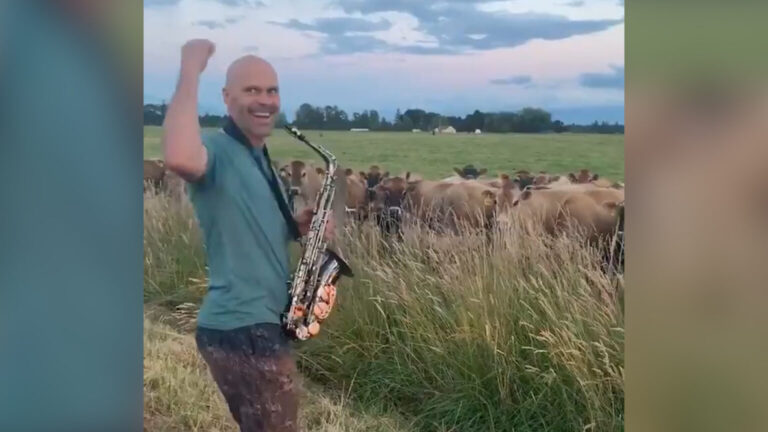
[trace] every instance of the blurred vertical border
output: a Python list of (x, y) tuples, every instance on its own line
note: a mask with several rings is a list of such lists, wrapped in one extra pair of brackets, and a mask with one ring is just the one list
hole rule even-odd
[(767, 59), (766, 52), (768, 6), (765, 2), (659, 1), (626, 1), (626, 130), (627, 238), (626, 297), (626, 431), (755, 431), (768, 429), (768, 398), (764, 395), (768, 384), (768, 125)]
[(137, 0), (6, 0), (0, 3), (0, 431), (142, 431), (142, 127), (141, 123), (142, 65), (142, 2)]

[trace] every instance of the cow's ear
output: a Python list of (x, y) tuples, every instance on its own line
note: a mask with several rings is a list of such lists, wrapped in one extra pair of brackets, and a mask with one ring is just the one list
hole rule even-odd
[(590, 179), (590, 181), (595, 181), (599, 179), (599, 174), (595, 173), (595, 175), (594, 173)]
[(453, 171), (456, 173), (461, 177), (463, 178), (464, 176), (464, 174), (462, 170), (454, 166)]
[(577, 183), (579, 181), (574, 173), (569, 173), (568, 175), (568, 179), (573, 183)]
[(389, 176), (389, 171), (386, 171), (382, 176), (382, 178), (388, 178)]
[(478, 171), (478, 176), (481, 175), (485, 175), (487, 172), (488, 171), (487, 168), (483, 168)]
[(405, 181), (408, 182), (410, 178), (411, 174), (410, 171), (407, 171), (405, 175)]
[(322, 175), (326, 174), (324, 168), (320, 167), (316, 167), (316, 170), (317, 174)]
[(618, 206), (619, 208), (619, 203), (611, 201), (607, 201), (609, 202), (605, 202), (601, 205), (604, 205), (602, 206), (609, 210), (615, 210)]
[(350, 168), (348, 168), (344, 171), (346, 176), (350, 176), (353, 175), (354, 171)]

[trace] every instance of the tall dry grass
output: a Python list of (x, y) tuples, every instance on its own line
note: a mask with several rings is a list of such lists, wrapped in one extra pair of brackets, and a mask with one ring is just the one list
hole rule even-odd
[[(418, 431), (524, 431), (623, 430), (624, 417), (622, 285), (601, 273), (599, 254), (571, 237), (552, 239), (523, 230), (514, 221), (498, 230), (489, 245), (484, 235), (435, 234), (418, 227), (408, 227), (401, 242), (390, 242), (369, 226), (351, 229), (342, 239), (343, 249), (357, 276), (340, 284), (337, 306), (318, 338), (300, 345), (300, 368), (305, 376), (333, 392), (344, 392), (359, 406), (381, 408), (409, 420)], [(152, 196), (145, 215), (146, 299), (150, 303), (198, 302), (205, 291), (203, 257), (196, 226), (188, 207), (170, 204), (161, 196)]]
[[(145, 318), (144, 347), (144, 429), (153, 432), (234, 432), (238, 430), (222, 397), (208, 371), (205, 364), (197, 353), (193, 335), (178, 332), (173, 326), (163, 323), (156, 313), (149, 312)], [(350, 407), (346, 395), (321, 389), (311, 383), (304, 383), (299, 418), (302, 431), (335, 432), (408, 432), (412, 430), (401, 420), (371, 410), (361, 412)]]

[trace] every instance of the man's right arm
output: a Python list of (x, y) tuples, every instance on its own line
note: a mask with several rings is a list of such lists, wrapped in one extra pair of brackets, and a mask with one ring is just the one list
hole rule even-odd
[(169, 169), (188, 181), (193, 182), (198, 180), (205, 174), (209, 156), (201, 140), (201, 132), (197, 111), (199, 78), (214, 50), (213, 44), (206, 40), (191, 40), (182, 48), (180, 77), (174, 95), (167, 109), (163, 125), (162, 143), (163, 143), (165, 164)]

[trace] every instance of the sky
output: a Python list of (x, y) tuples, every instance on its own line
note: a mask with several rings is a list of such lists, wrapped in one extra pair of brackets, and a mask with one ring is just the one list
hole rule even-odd
[(374, 108), (391, 121), (397, 109), (419, 108), (444, 114), (464, 116), (478, 109), (483, 112), (514, 111), (530, 106), (546, 109), (565, 123), (624, 122), (624, 2), (620, 0), (438, 0), (144, 0), (144, 103), (170, 101), (178, 77), (181, 46), (191, 38), (208, 38), (217, 48), (200, 80), (199, 112), (225, 114), (221, 91), (227, 66), (241, 55), (255, 54), (271, 62), (278, 74), (283, 110), (290, 121), (301, 104), (336, 105), (350, 113)]

